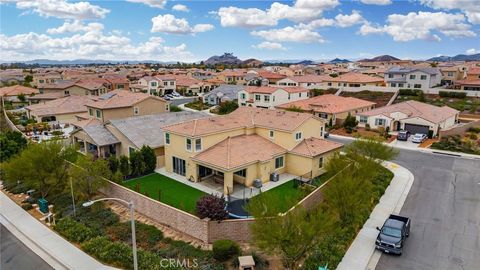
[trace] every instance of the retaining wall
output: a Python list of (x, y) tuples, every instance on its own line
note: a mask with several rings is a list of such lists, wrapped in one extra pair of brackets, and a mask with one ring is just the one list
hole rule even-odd
[(449, 129), (445, 130), (440, 130), (439, 133), (439, 138), (441, 138), (445, 136), (458, 135), (464, 134), (469, 128), (474, 127), (480, 127), (480, 120), (476, 120), (468, 123), (463, 124), (459, 126), (453, 127)]

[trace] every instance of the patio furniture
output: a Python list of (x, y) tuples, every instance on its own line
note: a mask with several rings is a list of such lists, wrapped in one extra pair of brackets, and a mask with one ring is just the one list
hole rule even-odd
[(224, 177), (219, 175), (213, 175), (213, 179), (215, 183), (219, 184), (223, 184), (224, 182)]

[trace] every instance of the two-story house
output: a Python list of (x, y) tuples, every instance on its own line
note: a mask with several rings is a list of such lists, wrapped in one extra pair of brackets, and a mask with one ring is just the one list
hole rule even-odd
[(157, 95), (162, 96), (166, 94), (171, 93), (176, 90), (177, 85), (176, 84), (176, 78), (172, 75), (159, 75), (155, 76), (145, 76), (139, 79), (137, 83), (140, 86), (148, 93), (151, 95)]
[(267, 108), (272, 109), (279, 105), (290, 102), (298, 100), (307, 99), (309, 96), (309, 89), (301, 87), (268, 86), (254, 87), (256, 86), (249, 86), (244, 89), (238, 92), (238, 102), (239, 106), (249, 106), (261, 108)]
[(246, 70), (225, 70), (217, 74), (216, 78), (222, 81), (227, 84), (231, 84), (244, 85), (247, 83), (246, 78)]
[(374, 76), (370, 76), (365, 74), (353, 72), (348, 72), (346, 73), (335, 77), (329, 76), (325, 76), (323, 81), (323, 86), (327, 88), (348, 87), (376, 86), (383, 86), (384, 82), (383, 78), (378, 77)]
[(339, 149), (343, 145), (330, 141), (324, 140), (325, 122), (317, 117), (311, 114), (246, 107), (242, 107), (227, 115), (198, 119), (171, 125), (164, 127), (165, 159), (165, 170), (170, 173), (174, 173), (195, 182), (212, 182), (223, 186), (224, 194), (230, 194), (240, 187), (269, 182), (273, 173), (281, 174), (285, 173), (312, 178), (325, 172), (324, 166), (331, 153)]
[(430, 88), (441, 84), (442, 76), (440, 69), (436, 68), (420, 68), (398, 67), (393, 67), (384, 72), (384, 79), (388, 87), (408, 88), (421, 89)]
[(325, 87), (324, 86), (323, 82), (330, 79), (328, 75), (305, 75), (303, 76), (295, 76), (282, 79), (277, 82), (277, 85), (280, 86), (287, 87), (292, 86), (303, 87), (309, 89), (319, 89), (323, 87)]

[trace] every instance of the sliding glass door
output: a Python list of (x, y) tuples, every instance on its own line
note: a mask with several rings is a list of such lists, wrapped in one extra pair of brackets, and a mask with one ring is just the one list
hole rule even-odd
[(185, 160), (175, 157), (173, 157), (173, 169), (174, 173), (176, 173), (180, 175), (185, 176), (186, 174), (186, 165)]

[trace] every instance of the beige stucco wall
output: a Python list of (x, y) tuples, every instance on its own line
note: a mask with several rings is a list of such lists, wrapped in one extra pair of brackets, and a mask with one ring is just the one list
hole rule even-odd
[[(164, 101), (152, 98), (147, 99), (142, 101), (130, 107), (126, 107), (113, 109), (102, 109), (102, 118), (103, 122), (114, 119), (118, 119), (130, 117), (135, 116), (148, 115), (166, 112), (166, 102)], [(138, 115), (134, 115), (134, 107), (138, 107), (139, 111)]]
[(119, 157), (122, 155), (129, 156), (129, 148), (131, 147), (137, 150), (139, 149), (129, 140), (129, 139), (116, 129), (113, 125), (109, 124), (106, 124), (105, 127), (108, 130), (121, 142), (120, 145), (119, 150), (117, 147), (117, 157)]

